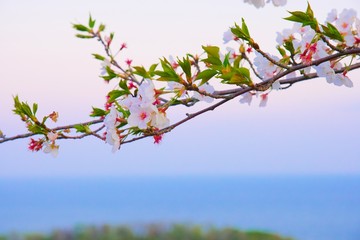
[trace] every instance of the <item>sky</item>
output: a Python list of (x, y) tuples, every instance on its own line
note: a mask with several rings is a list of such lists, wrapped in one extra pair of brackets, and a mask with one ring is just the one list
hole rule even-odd
[[(121, 150), (113, 154), (110, 147), (97, 139), (71, 140), (61, 140), (59, 156), (55, 158), (43, 153), (32, 153), (27, 148), (29, 138), (0, 144), (0, 178), (25, 177), (81, 177), (185, 175), (267, 175), (360, 174), (360, 96), (360, 71), (348, 73), (354, 84), (354, 88), (338, 87), (327, 84), (324, 78), (300, 83), (285, 91), (271, 93), (267, 108), (259, 108), (256, 101), (250, 106), (240, 104), (237, 99), (217, 110), (203, 115), (166, 134), (161, 144), (154, 145), (151, 138), (122, 146)], [(101, 47), (97, 41), (76, 39), (71, 23), (86, 23), (90, 13), (98, 21), (106, 24), (108, 31), (115, 32), (114, 44), (127, 43), (128, 47), (118, 61), (123, 62), (128, 58), (133, 59), (133, 64), (149, 66), (163, 56), (183, 56), (187, 53), (202, 53), (201, 45), (213, 44), (222, 46), (222, 35), (230, 26), (244, 18), (254, 38), (266, 52), (276, 53), (275, 46), (276, 32), (293, 25), (281, 19), (290, 15), (285, 10), (306, 10), (306, 1), (289, 1), (285, 7), (275, 7), (269, 4), (265, 8), (257, 9), (240, 0), (218, 1), (211, 0), (183, 1), (154, 0), (150, 1), (60, 1), (20, 0), (8, 1), (0, 0), (0, 54), (0, 129), (8, 136), (26, 132), (23, 124), (12, 112), (12, 96), (18, 95), (22, 101), (39, 103), (39, 114), (46, 115), (56, 110), (60, 115), (58, 124), (63, 125), (91, 120), (88, 116), (92, 106), (102, 107), (107, 93), (114, 86), (105, 84), (99, 77), (100, 63), (92, 58), (91, 53), (103, 54)], [(327, 13), (332, 9), (354, 8), (360, 14), (359, 4), (354, 0), (333, 1), (309, 1), (319, 21), (325, 20)], [(196, 110), (177, 107), (174, 112), (168, 112), (171, 121)]]

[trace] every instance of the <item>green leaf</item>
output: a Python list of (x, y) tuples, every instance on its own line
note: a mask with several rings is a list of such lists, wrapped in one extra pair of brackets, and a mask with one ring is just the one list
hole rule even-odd
[(250, 37), (249, 31), (245, 23), (244, 19), (242, 19), (242, 28), (240, 28), (240, 26), (235, 23), (235, 27), (230, 28), (231, 32), (237, 37), (244, 40), (249, 42), (251, 38)]
[(227, 66), (230, 65), (230, 59), (229, 61), (230, 55), (230, 53), (227, 53), (225, 56), (224, 60), (222, 64), (225, 68)]
[(112, 102), (113, 102), (118, 98), (124, 95), (127, 95), (128, 93), (128, 91), (122, 90), (113, 90), (108, 93), (109, 97), (109, 101)]
[(22, 102), (21, 107), (22, 112), (26, 115), (31, 118), (33, 116), (30, 106), (26, 103)]
[[(286, 50), (287, 50), (292, 54), (290, 55), (294, 55), (295, 51), (293, 44), (294, 43), (290, 40), (286, 40), (288, 41), (285, 41), (283, 46), (284, 46)], [(282, 56), (284, 56), (283, 54)]]
[(112, 79), (117, 77), (117, 74), (108, 66), (106, 66), (106, 71), (108, 75), (106, 76), (100, 76), (106, 81), (110, 81)]
[(323, 34), (334, 40), (337, 40), (341, 42), (344, 42), (344, 38), (335, 26), (328, 22), (327, 21), (327, 26), (323, 25), (321, 25), (323, 30)]
[(192, 75), (191, 77), (191, 64), (188, 57), (187, 58), (183, 58), (183, 60), (178, 59), (178, 63), (180, 67), (181, 67), (187, 78), (187, 79), (191, 79)]
[(34, 103), (33, 104), (33, 113), (35, 116), (38, 109), (38, 104)]
[(220, 58), (219, 51), (220, 51), (219, 47), (215, 46), (202, 46), (203, 50), (207, 53), (209, 57), (212, 56), (210, 57)]
[(251, 82), (250, 72), (248, 68), (241, 67), (239, 68), (235, 68), (235, 73), (230, 80), (229, 83), (236, 84), (247, 84), (247, 85), (251, 83), (252, 81)]
[(221, 66), (222, 64), (222, 60), (221, 62), (219, 51), (220, 51), (219, 47), (215, 46), (202, 46), (202, 47), (207, 54), (208, 56), (207, 58), (202, 60), (204, 62), (213, 65), (217, 66)]
[(122, 79), (119, 83), (119, 87), (125, 91), (129, 94), (130, 94), (129, 87), (128, 89), (127, 81), (123, 80)]
[(201, 79), (202, 80), (200, 84), (201, 85), (206, 83), (207, 82), (218, 73), (218, 71), (211, 69), (207, 69), (203, 71), (198, 74), (196, 78), (197, 80)]
[(35, 134), (46, 134), (46, 130), (38, 125), (34, 124), (29, 124), (31, 125), (27, 125), (29, 126), (27, 127), (29, 131)]
[(104, 24), (100, 24), (99, 29), (98, 27), (98, 32), (101, 32), (105, 30), (106, 26)]
[(242, 30), (246, 37), (250, 39), (250, 34), (247, 26), (244, 19), (242, 17)]
[(278, 46), (277, 45), (277, 49), (282, 57), (286, 56), (286, 52), (282, 47)]
[(150, 78), (150, 75), (149, 74), (143, 66), (136, 66), (132, 67), (136, 70), (133, 73), (140, 76), (144, 78)]
[(81, 24), (73, 24), (73, 28), (79, 31), (86, 32), (90, 32), (90, 29), (87, 27)]
[(95, 59), (99, 60), (104, 61), (106, 58), (98, 54), (91, 54), (93, 55)]
[(96, 20), (93, 20), (90, 14), (89, 17), (88, 26), (92, 29), (94, 27)]
[(74, 127), (76, 130), (76, 132), (86, 133), (90, 133), (92, 132), (88, 125), (87, 125), (77, 124), (79, 125), (75, 125)]
[(203, 62), (211, 64), (217, 66), (221, 66), (222, 64), (221, 60), (218, 58), (213, 57), (209, 57), (205, 59), (204, 58)]
[(237, 56), (233, 63), (233, 65), (235, 68), (239, 68), (241, 60), (243, 59), (242, 56)]
[(302, 23), (303, 26), (309, 26), (316, 31), (318, 31), (318, 24), (316, 19), (314, 16), (313, 10), (311, 8), (309, 2), (307, 8), (306, 12), (297, 11), (289, 12), (292, 15), (284, 19), (286, 20)]
[(312, 19), (314, 19), (314, 15), (313, 10), (312, 10), (310, 5), (308, 1), (307, 11), (306, 9), (306, 14)]
[(242, 67), (238, 68), (232, 68), (230, 72), (226, 71), (222, 75), (218, 76), (223, 79), (222, 83), (241, 85), (239, 84), (243, 84), (250, 85), (252, 82), (249, 69)]
[(95, 37), (91, 35), (90, 35), (76, 34), (75, 36), (82, 39), (90, 39)]
[(161, 77), (156, 80), (163, 81), (171, 81), (180, 82), (181, 78), (180, 77), (175, 71), (171, 65), (169, 61), (164, 58), (165, 59), (160, 59), (160, 62), (163, 69), (163, 71), (154, 71), (154, 74), (159, 75), (157, 76)]
[(155, 70), (158, 65), (159, 64), (152, 64), (150, 67), (148, 72), (151, 77), (155, 75), (154, 74)]
[(98, 108), (92, 107), (93, 110), (91, 114), (89, 115), (92, 117), (101, 117), (106, 115), (106, 111), (102, 109)]

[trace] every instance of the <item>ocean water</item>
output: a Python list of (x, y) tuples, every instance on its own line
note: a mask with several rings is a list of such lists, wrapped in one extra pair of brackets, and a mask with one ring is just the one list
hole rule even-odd
[(179, 223), (201, 224), (205, 226), (231, 226), (246, 230), (254, 229), (272, 232), (302, 240), (360, 240), (360, 176), (302, 176), (283, 177), (157, 177), (137, 178), (27, 179), (0, 180), (0, 233), (31, 231), (47, 232), (55, 228), (62, 229), (71, 228), (79, 224), (88, 225), (114, 224)]

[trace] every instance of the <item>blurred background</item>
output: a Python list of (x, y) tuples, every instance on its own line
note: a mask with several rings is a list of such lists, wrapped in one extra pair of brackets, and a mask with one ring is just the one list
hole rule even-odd
[[(27, 149), (28, 139), (0, 144), (0, 217), (0, 234), (15, 231), (46, 231), (58, 227), (70, 227), (78, 224), (169, 223), (178, 222), (264, 230), (302, 239), (360, 239), (360, 192), (360, 160), (359, 136), (360, 102), (359, 71), (348, 73), (354, 84), (353, 88), (338, 87), (327, 84), (325, 79), (300, 83), (287, 90), (270, 94), (267, 108), (259, 108), (256, 101), (250, 106), (240, 104), (237, 99), (217, 110), (203, 115), (165, 135), (160, 145), (155, 145), (148, 139), (125, 145), (115, 154), (111, 153), (111, 147), (96, 139), (86, 139), (79, 141), (60, 141), (60, 151), (57, 159), (42, 153), (32, 153)], [(108, 32), (115, 32), (114, 45), (126, 42), (129, 47), (118, 58), (119, 63), (131, 58), (134, 65), (149, 66), (163, 56), (183, 56), (187, 53), (202, 54), (201, 45), (222, 45), (222, 35), (230, 26), (244, 18), (254, 38), (264, 51), (276, 54), (276, 33), (293, 25), (281, 19), (290, 15), (287, 11), (306, 10), (307, 1), (289, 1), (285, 7), (275, 7), (270, 3), (260, 10), (240, 0), (220, 1), (110, 1), (40, 1), (0, 0), (0, 54), (0, 128), (8, 137), (25, 131), (23, 124), (12, 112), (12, 96), (19, 94), (20, 100), (39, 103), (39, 115), (46, 115), (54, 111), (59, 111), (59, 125), (88, 121), (92, 106), (102, 107), (107, 93), (114, 86), (105, 84), (100, 76), (100, 63), (92, 58), (91, 53), (103, 53), (98, 41), (76, 39), (71, 23), (86, 23), (90, 14), (99, 22), (106, 24)], [(359, 6), (355, 0), (331, 1), (324, 2), (314, 1), (310, 3), (319, 21), (324, 21), (331, 9), (353, 8), (359, 13)], [(172, 122), (196, 110), (176, 107), (176, 111), (168, 113)]]

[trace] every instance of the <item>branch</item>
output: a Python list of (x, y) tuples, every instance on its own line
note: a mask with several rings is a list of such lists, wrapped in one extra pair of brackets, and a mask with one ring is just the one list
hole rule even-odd
[[(103, 122), (103, 120), (99, 119), (98, 120), (88, 121), (88, 122), (73, 124), (64, 126), (60, 126), (49, 130), (51, 130), (56, 131), (75, 128), (75, 126), (80, 124), (85, 125), (91, 125), (98, 124)], [(37, 135), (41, 135), (40, 134), (34, 133), (27, 133), (25, 134), (21, 134), (10, 137), (5, 137), (1, 139), (0, 140), (0, 144), (9, 141), (11, 141), (19, 139), (26, 138)], [(68, 136), (68, 137), (63, 136), (62, 138), (65, 139), (65, 138), (72, 139), (79, 139), (90, 135), (94, 135), (91, 133), (87, 134), (83, 134), (84, 136), (81, 135), (76, 137), (72, 137)], [(94, 133), (95, 133), (101, 130), (100, 128), (98, 131), (94, 131)], [(81, 136), (83, 137), (80, 137)]]

